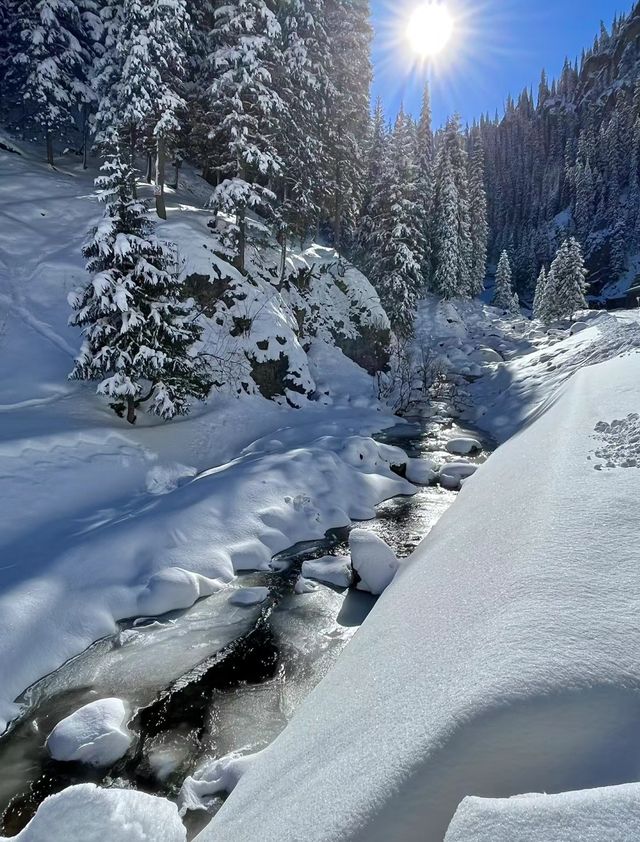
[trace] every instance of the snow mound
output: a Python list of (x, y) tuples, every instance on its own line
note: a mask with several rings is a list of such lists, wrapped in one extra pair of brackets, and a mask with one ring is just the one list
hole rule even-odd
[(308, 579), (304, 578), (303, 576), (299, 576), (296, 582), (295, 586), (294, 591), (296, 595), (301, 595), (314, 592), (318, 587), (317, 583)]
[(474, 438), (460, 437), (448, 441), (446, 445), (446, 449), (449, 453), (457, 455), (468, 455), (474, 453), (481, 452), (483, 448), (481, 443)]
[(452, 462), (441, 467), (439, 474), (439, 480), (441, 485), (445, 488), (451, 490), (455, 490), (459, 489), (463, 481), (476, 473), (478, 466), (474, 464), (465, 462)]
[(319, 559), (305, 561), (302, 566), (302, 575), (303, 579), (309, 579), (321, 582), (340, 588), (349, 588), (353, 583), (353, 570), (349, 559), (343, 557), (327, 556)]
[(71, 787), (44, 800), (33, 819), (17, 836), (11, 837), (12, 842), (117, 842), (186, 842), (186, 831), (180, 820), (177, 807), (167, 800), (131, 790), (113, 789), (101, 789), (91, 783)]
[(253, 606), (261, 603), (268, 599), (270, 593), (268, 587), (257, 587), (253, 588), (243, 588), (238, 590), (233, 593), (229, 600), (230, 604), (238, 606)]
[(504, 362), (503, 358), (499, 352), (491, 348), (480, 348), (469, 355), (471, 360), (481, 363), (500, 363)]
[(146, 487), (148, 492), (153, 495), (160, 495), (169, 493), (173, 491), (180, 485), (182, 481), (193, 478), (198, 473), (196, 468), (179, 464), (171, 465), (157, 465), (150, 469), (146, 478)]
[[(563, 792), (618, 785), (640, 779), (640, 647), (638, 554), (637, 471), (596, 472), (589, 458), (595, 428), (606, 405), (607, 419), (628, 417), (640, 405), (640, 353), (580, 370), (526, 428), (497, 450), (402, 568), (328, 674), (304, 702), (283, 732), (242, 779), (198, 842), (243, 842), (253, 838), (297, 842), (442, 842), (456, 810), (465, 796), (505, 797), (530, 792)], [(597, 539), (592, 541), (594, 512), (598, 512)], [(263, 793), (269, 793), (269, 810), (264, 811)]]
[(371, 532), (361, 529), (355, 529), (350, 533), (349, 540), (352, 566), (360, 578), (357, 586), (358, 590), (366, 591), (379, 596), (391, 584), (399, 567), (399, 562), (394, 553), (383, 540)]
[(159, 616), (171, 610), (185, 609), (190, 607), (201, 598), (212, 594), (223, 588), (225, 583), (176, 567), (171, 567), (154, 574), (140, 593), (137, 600), (138, 613), (145, 616)]
[(419, 485), (429, 485), (436, 481), (439, 472), (439, 468), (437, 464), (431, 460), (422, 458), (412, 458), (407, 461), (406, 478), (413, 483)]
[(133, 740), (133, 736), (126, 726), (131, 712), (122, 700), (115, 698), (107, 698), (90, 703), (76, 711), (57, 724), (46, 741), (46, 747), (53, 758), (60, 761), (78, 761), (99, 767), (110, 766), (126, 754)]
[(183, 783), (179, 795), (180, 815), (185, 815), (187, 811), (206, 810), (213, 797), (220, 794), (230, 794), (235, 788), (243, 775), (251, 768), (262, 753), (244, 754), (235, 752), (220, 759), (207, 762), (191, 776), (187, 777)]
[(621, 786), (550, 795), (529, 794), (503, 799), (466, 798), (459, 807), (446, 835), (446, 842), (606, 842), (629, 842), (640, 837), (640, 783)]

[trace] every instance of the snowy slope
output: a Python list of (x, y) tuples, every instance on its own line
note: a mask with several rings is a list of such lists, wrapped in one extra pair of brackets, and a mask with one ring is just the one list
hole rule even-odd
[[(440, 842), (460, 801), (467, 795), (498, 797), (534, 791), (558, 792), (635, 781), (640, 775), (640, 641), (637, 542), (638, 442), (640, 438), (640, 353), (633, 353), (578, 371), (538, 417), (503, 446), (466, 484), (458, 500), (402, 569), (332, 671), (308, 699), (284, 733), (251, 767), (201, 838), (203, 842), (239, 842), (255, 837), (282, 842), (388, 842)], [(269, 792), (268, 810), (261, 799)]]
[[(271, 285), (269, 267), (278, 256), (265, 248), (251, 327), (232, 350), (244, 358), (266, 334), (278, 348), (286, 347), (290, 360), (318, 401), (293, 393), (302, 410), (262, 398), (253, 384), (236, 390), (234, 381), (186, 418), (165, 426), (142, 416), (135, 429), (117, 419), (91, 385), (66, 380), (81, 338), (68, 324), (67, 293), (87, 280), (80, 248), (101, 210), (93, 194), (93, 171), (83, 172), (74, 158), (63, 160), (56, 171), (40, 163), (40, 152), (18, 144), (21, 155), (0, 151), (0, 454), (0, 675), (0, 732), (18, 710), (12, 701), (31, 683), (115, 628), (117, 619), (183, 607), (230, 581), (237, 570), (264, 566), (276, 551), (368, 514), (380, 499), (414, 489), (389, 471), (390, 452), (376, 447), (366, 436), (393, 421), (374, 398), (373, 379), (335, 346), (340, 337), (319, 330), (302, 341), (292, 328), (293, 295)], [(384, 324), (385, 316), (367, 280), (348, 267), (337, 291), (335, 314), (323, 305), (334, 277), (333, 253), (315, 248), (291, 257), (291, 265), (323, 264), (324, 272), (305, 292), (310, 307), (323, 307), (324, 328), (335, 315), (345, 338), (355, 336), (357, 324)], [(210, 213), (200, 210), (211, 189), (191, 173), (168, 201), (169, 218), (161, 233), (177, 240), (187, 274), (235, 270), (205, 249), (211, 244)], [(215, 322), (208, 320), (207, 340), (219, 348)]]
[(630, 784), (623, 786), (594, 789), (551, 796), (537, 794), (525, 795), (509, 799), (491, 799), (469, 798), (462, 802), (447, 833), (446, 842), (604, 842), (627, 842), (640, 836), (640, 784)]

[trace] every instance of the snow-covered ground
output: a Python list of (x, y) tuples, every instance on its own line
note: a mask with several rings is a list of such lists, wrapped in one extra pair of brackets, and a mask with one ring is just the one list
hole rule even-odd
[[(640, 779), (640, 690), (636, 518), (640, 456), (640, 326), (637, 314), (588, 314), (574, 330), (546, 331), (524, 319), (508, 319), (480, 303), (445, 304), (427, 300), (420, 307), (416, 345), (442, 373), (442, 393), (424, 414), (453, 410), (470, 425), (504, 443), (483, 467), (408, 461), (409, 478), (464, 487), (458, 500), (411, 558), (403, 562), (372, 613), (319, 685), (270, 747), (248, 762), (208, 763), (189, 784), (191, 800), (233, 787), (234, 791), (202, 836), (203, 842), (264, 839), (318, 842), (441, 842), (459, 803), (469, 795), (497, 799), (533, 791), (558, 792), (626, 783)], [(22, 156), (0, 153), (0, 501), (0, 729), (20, 711), (15, 701), (29, 685), (117, 628), (117, 621), (187, 607), (210, 593), (213, 611), (257, 612), (265, 590), (238, 590), (239, 571), (266, 568), (274, 555), (298, 541), (320, 538), (329, 528), (372, 517), (378, 502), (417, 489), (390, 469), (407, 459), (368, 436), (396, 422), (377, 401), (372, 378), (338, 350), (323, 322), (308, 348), (297, 342), (290, 315), (301, 300), (281, 300), (261, 281), (251, 305), (252, 330), (239, 351), (270, 353), (274, 324), (305, 392), (268, 402), (251, 383), (238, 394), (220, 393), (186, 419), (165, 426), (143, 419), (135, 429), (119, 421), (87, 386), (65, 380), (80, 339), (67, 325), (66, 294), (85, 280), (80, 247), (98, 210), (89, 175), (72, 166), (51, 172), (24, 148)], [(161, 800), (166, 822), (159, 832), (150, 805), (133, 793), (75, 788), (45, 803), (20, 840), (40, 841), (54, 821), (72, 835), (83, 809), (116, 840), (185, 839), (175, 807)], [(178, 240), (190, 272), (199, 275), (218, 260), (204, 253), (210, 214), (200, 211), (205, 187), (193, 177), (170, 199), (165, 234)], [(463, 807), (451, 831), (456, 842), (493, 840), (492, 821), (509, 828), (526, 804), (472, 802)], [(349, 333), (361, 319), (381, 318), (367, 280), (348, 269), (335, 306)], [(368, 570), (369, 539), (355, 563), (370, 590), (383, 590), (398, 562), (378, 548), (390, 573), (379, 583), (380, 565)], [(66, 722), (71, 751), (98, 740), (106, 719)], [(179, 646), (147, 668), (172, 679), (180, 668)], [(328, 250), (315, 247), (290, 259), (297, 268), (331, 262)], [(325, 279), (305, 294), (322, 314), (333, 280)], [(549, 801), (549, 816), (582, 808), (578, 797)], [(139, 830), (120, 828), (118, 816), (141, 809)], [(89, 679), (105, 668), (98, 649), (83, 667)], [(452, 433), (449, 464), (471, 444)], [(229, 641), (227, 627), (212, 643), (212, 652)], [(151, 639), (167, 636), (162, 626), (147, 633)], [(118, 716), (106, 730), (127, 726)]]

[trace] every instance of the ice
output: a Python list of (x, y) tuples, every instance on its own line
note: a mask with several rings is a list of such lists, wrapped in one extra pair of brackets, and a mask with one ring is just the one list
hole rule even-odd
[(133, 736), (126, 726), (132, 712), (122, 700), (115, 698), (108, 698), (89, 703), (58, 723), (47, 739), (46, 745), (53, 758), (60, 761), (78, 761), (95, 766), (109, 766), (126, 754), (133, 740)]
[(243, 606), (254, 606), (263, 603), (269, 596), (269, 589), (266, 587), (255, 587), (253, 588), (243, 588), (235, 591), (229, 599), (230, 605)]
[(101, 789), (91, 783), (71, 787), (44, 800), (31, 822), (16, 836), (10, 838), (12, 842), (117, 842), (186, 842), (186, 831), (179, 817), (177, 807), (167, 800), (131, 790), (115, 789)]
[(482, 445), (477, 439), (461, 437), (449, 440), (446, 444), (446, 449), (449, 453), (463, 456), (482, 451)]
[(302, 578), (319, 581), (340, 588), (347, 588), (351, 586), (353, 582), (353, 571), (349, 558), (330, 556), (326, 556), (319, 559), (305, 561), (302, 566)]
[(464, 800), (458, 809), (446, 835), (446, 842), (606, 842), (627, 842), (640, 838), (640, 784), (634, 784), (551, 795), (541, 794), (522, 795), (506, 799), (488, 799), (469, 797)]
[(360, 578), (357, 586), (358, 590), (366, 591), (376, 595), (381, 594), (391, 583), (399, 567), (399, 562), (393, 552), (383, 540), (371, 532), (363, 529), (355, 529), (350, 532), (349, 541), (352, 566)]

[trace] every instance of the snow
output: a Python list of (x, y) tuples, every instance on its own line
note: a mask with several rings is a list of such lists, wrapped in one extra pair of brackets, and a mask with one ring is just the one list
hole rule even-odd
[(215, 796), (222, 793), (229, 794), (234, 790), (241, 778), (253, 765), (260, 756), (260, 753), (252, 754), (245, 754), (234, 752), (222, 758), (207, 762), (196, 771), (193, 776), (187, 777), (182, 785), (179, 796), (180, 814), (184, 815), (187, 811), (206, 809), (209, 801)]
[(459, 807), (446, 835), (446, 842), (604, 842), (627, 842), (640, 836), (640, 783), (628, 785), (564, 793), (556, 795), (532, 794), (503, 799), (466, 798)]
[(58, 723), (47, 739), (46, 746), (53, 758), (60, 761), (78, 761), (99, 767), (111, 765), (126, 754), (133, 740), (133, 736), (126, 726), (132, 713), (121, 699), (109, 698), (89, 703)]
[(459, 488), (464, 480), (473, 475), (478, 469), (478, 465), (464, 462), (453, 462), (442, 466), (439, 472), (438, 478), (440, 483), (443, 487), (451, 490), (455, 490)]
[(399, 563), (393, 552), (381, 538), (367, 530), (361, 529), (353, 529), (349, 537), (349, 545), (351, 553), (351, 562), (354, 570), (360, 578), (356, 589), (379, 595), (390, 585), (399, 567)]
[(340, 588), (347, 588), (351, 586), (353, 582), (353, 572), (349, 558), (330, 556), (326, 556), (319, 559), (305, 561), (302, 566), (302, 575), (303, 579), (309, 579), (328, 584)]
[(418, 485), (429, 485), (435, 481), (438, 475), (439, 469), (438, 465), (431, 460), (424, 458), (412, 458), (407, 461), (406, 476), (408, 480)]
[(446, 449), (449, 453), (457, 455), (468, 455), (472, 453), (482, 451), (482, 444), (477, 439), (466, 437), (461, 437), (449, 440), (446, 445)]
[(269, 589), (265, 587), (257, 587), (253, 588), (243, 588), (236, 591), (229, 599), (230, 604), (238, 606), (252, 606), (260, 604), (267, 600), (269, 596)]
[[(303, 704), (287, 728), (242, 779), (198, 842), (240, 842), (255, 836), (289, 842), (305, 838), (313, 827), (313, 842), (441, 842), (460, 801), (469, 795), (499, 799), (531, 791), (559, 792), (617, 785), (637, 780), (640, 773), (640, 627), (636, 619), (640, 592), (637, 570), (637, 468), (624, 468), (623, 461), (607, 470), (597, 471), (597, 425), (627, 418), (636, 411), (640, 397), (640, 353), (634, 352), (577, 371), (555, 396), (465, 484), (457, 500), (399, 572), (329, 674)], [(590, 540), (597, 511), (598, 541)], [(265, 812), (262, 794), (269, 792), (269, 809)]]
[(113, 789), (100, 789), (91, 783), (70, 787), (44, 801), (27, 827), (16, 836), (11, 837), (12, 842), (103, 842), (107, 839), (116, 842), (181, 842), (186, 842), (186, 831), (180, 820), (176, 806), (167, 800), (131, 790)]
[[(328, 327), (333, 320), (343, 323), (343, 339), (358, 336), (356, 323), (385, 325), (379, 301), (363, 275), (348, 268), (338, 296), (335, 292), (335, 251), (318, 247), (290, 255), (291, 268), (316, 266), (319, 276), (308, 291), (306, 305), (323, 316), (307, 352), (293, 335), (292, 312), (301, 303), (293, 289), (288, 300), (271, 284), (269, 266), (280, 257), (276, 249), (265, 250), (259, 284), (255, 288), (212, 251), (211, 213), (193, 207), (206, 185), (183, 168), (181, 192), (167, 191), (168, 221), (159, 226), (159, 235), (175, 239), (186, 262), (185, 272), (215, 276), (216, 267), (251, 294), (252, 332), (230, 351), (242, 353), (263, 338), (285, 337), (290, 360), (310, 390), (319, 389), (318, 401), (294, 395), (302, 409), (264, 399), (253, 386), (239, 394), (231, 387), (185, 418), (166, 426), (142, 415), (134, 429), (118, 419), (89, 387), (67, 380), (80, 344), (79, 333), (68, 325), (67, 294), (87, 281), (81, 249), (91, 223), (102, 213), (94, 195), (92, 170), (84, 172), (76, 158), (59, 160), (54, 171), (40, 161), (40, 153), (22, 144), (20, 156), (0, 151), (3, 224), (0, 234), (0, 305), (7, 314), (0, 331), (0, 500), (3, 516), (0, 532), (0, 674), (0, 732), (21, 709), (14, 701), (30, 685), (102, 638), (116, 633), (118, 620), (154, 616), (190, 605), (232, 583), (241, 570), (268, 569), (272, 556), (299, 541), (323, 537), (328, 529), (373, 516), (377, 504), (396, 494), (412, 494), (417, 489), (389, 469), (401, 456), (369, 439), (370, 434), (395, 422), (375, 398), (374, 379), (336, 349)], [(211, 319), (206, 340), (211, 351), (220, 344)], [(224, 313), (225, 321), (240, 312)]]

